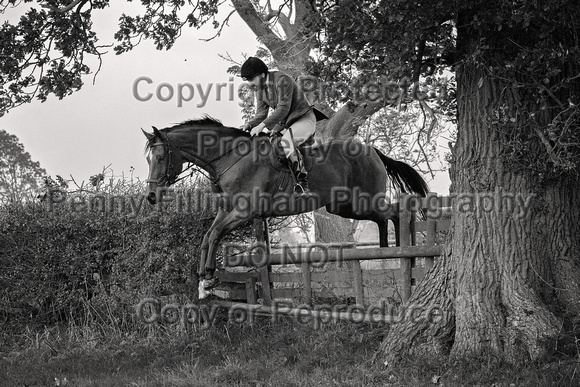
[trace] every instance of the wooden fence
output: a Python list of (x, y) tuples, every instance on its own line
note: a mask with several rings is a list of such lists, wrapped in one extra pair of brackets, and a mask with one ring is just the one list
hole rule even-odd
[[(398, 204), (400, 220), (400, 246), (388, 247), (378, 247), (352, 244), (317, 244), (293, 246), (284, 246), (276, 252), (271, 251), (268, 229), (264, 221), (258, 220), (255, 225), (257, 244), (245, 253), (224, 258), (226, 267), (237, 267), (256, 268), (245, 272), (235, 271), (220, 271), (218, 275), (221, 282), (219, 290), (227, 292), (228, 298), (235, 301), (244, 301), (250, 304), (257, 304), (260, 298), (263, 305), (271, 305), (275, 299), (286, 299), (299, 300), (310, 305), (313, 297), (321, 298), (320, 289), (314, 289), (313, 284), (325, 283), (331, 287), (340, 284), (348, 284), (350, 288), (346, 290), (358, 305), (365, 305), (365, 291), (372, 289), (390, 287), (394, 299), (399, 297), (404, 303), (410, 296), (413, 288), (434, 264), (434, 259), (442, 254), (442, 245), (444, 234), (449, 228), (449, 209), (451, 205), (451, 198), (438, 196), (432, 194), (424, 198), (401, 194)], [(369, 260), (388, 260), (391, 264), (389, 268), (373, 269), (362, 269), (362, 263)], [(342, 270), (331, 270), (320, 272), (315, 269), (331, 263), (344, 266)], [(282, 272), (272, 272), (273, 265), (285, 265)], [(426, 220), (416, 220), (419, 211), (426, 216)], [(345, 265), (350, 270), (343, 270)]]

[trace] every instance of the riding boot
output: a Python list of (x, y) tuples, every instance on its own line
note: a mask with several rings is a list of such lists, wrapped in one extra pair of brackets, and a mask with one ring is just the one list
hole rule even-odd
[(295, 178), (295, 182), (294, 193), (301, 195), (306, 195), (310, 194), (310, 190), (308, 184), (307, 177), (308, 173), (304, 165), (301, 154), (297, 150), (288, 156), (289, 164)]

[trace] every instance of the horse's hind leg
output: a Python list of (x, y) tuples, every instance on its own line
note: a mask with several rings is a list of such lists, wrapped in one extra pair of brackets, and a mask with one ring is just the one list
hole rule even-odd
[(400, 246), (400, 220), (398, 216), (399, 215), (397, 215), (390, 218), (393, 223), (395, 232), (395, 246)]
[(386, 220), (380, 220), (382, 221), (377, 221), (376, 224), (378, 225), (379, 235), (379, 243), (380, 247), (388, 247), (388, 221)]

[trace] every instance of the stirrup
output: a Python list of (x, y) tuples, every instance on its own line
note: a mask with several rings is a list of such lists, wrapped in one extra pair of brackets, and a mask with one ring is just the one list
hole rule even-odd
[(298, 176), (296, 178), (294, 188), (294, 193), (301, 196), (310, 195), (311, 195), (311, 191), (309, 187), (307, 178), (305, 173), (302, 173), (298, 172)]
[(301, 183), (299, 182), (295, 184), (294, 189), (294, 193), (298, 195), (309, 195), (312, 193), (311, 192), (307, 184), (308, 183)]

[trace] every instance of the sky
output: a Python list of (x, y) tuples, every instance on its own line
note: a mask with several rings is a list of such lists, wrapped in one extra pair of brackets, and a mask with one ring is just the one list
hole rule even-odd
[[(209, 25), (200, 30), (186, 29), (171, 50), (156, 51), (152, 41), (144, 41), (132, 51), (116, 56), (112, 49), (104, 56), (99, 74), (84, 77), (84, 87), (61, 100), (51, 97), (45, 102), (36, 101), (16, 108), (0, 118), (0, 128), (17, 136), (34, 161), (38, 161), (51, 177), (59, 175), (66, 179), (74, 178), (79, 184), (107, 168), (107, 176), (132, 176), (143, 180), (147, 179), (148, 167), (144, 154), (145, 138), (140, 129), (151, 131), (151, 126), (162, 128), (207, 114), (222, 121), (224, 125), (237, 127), (243, 123), (237, 92), (242, 80), (227, 73), (230, 63), (218, 55), (229, 55), (240, 63), (245, 56), (254, 54), (258, 46), (257, 38), (235, 13), (220, 36), (208, 42), (202, 40), (212, 37), (215, 32)], [(94, 28), (102, 44), (113, 44), (119, 15), (124, 11), (131, 14), (131, 8), (139, 10), (139, 3), (113, 2), (112, 7), (94, 12)], [(447, 193), (448, 177), (444, 172), (431, 185), (434, 192)], [(17, 20), (23, 6), (0, 16), (0, 22)], [(178, 99), (180, 84), (184, 101)], [(226, 9), (221, 18), (231, 10)], [(231, 7), (228, 2), (223, 7)]]

